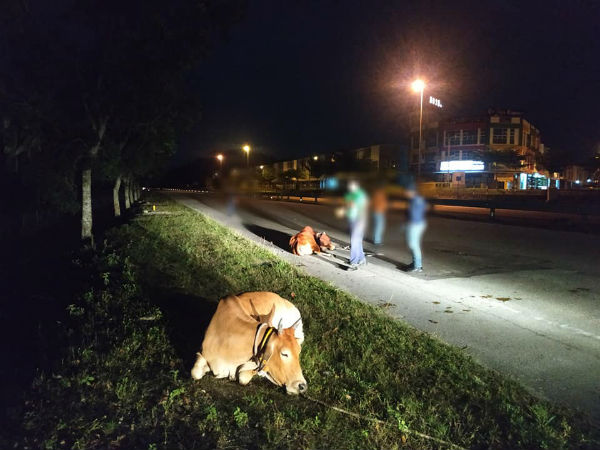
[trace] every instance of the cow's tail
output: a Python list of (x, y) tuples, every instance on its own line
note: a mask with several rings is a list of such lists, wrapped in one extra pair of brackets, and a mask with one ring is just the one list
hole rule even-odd
[(192, 378), (196, 380), (201, 379), (204, 375), (210, 371), (209, 365), (204, 357), (201, 353), (197, 353), (197, 359), (191, 371)]

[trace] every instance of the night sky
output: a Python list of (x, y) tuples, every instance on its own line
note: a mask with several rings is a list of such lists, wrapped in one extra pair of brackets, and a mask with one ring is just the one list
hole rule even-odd
[(600, 140), (600, 116), (597, 112), (600, 90), (600, 2), (560, 1), (523, 2), (519, 1), (470, 2), (450, 1), (381, 2), (373, 1), (249, 1), (244, 19), (231, 29), (227, 38), (220, 40), (200, 67), (193, 86), (200, 94), (203, 119), (183, 143), (176, 160), (180, 162), (238, 147), (245, 142), (277, 159), (323, 151), (330, 151), (381, 143), (407, 143), (407, 115), (419, 99), (409, 89), (409, 82), (419, 74), (429, 83), (425, 94), (440, 97), (452, 117), (484, 114), (490, 106), (524, 111), (528, 119), (541, 130), (543, 142), (548, 146), (568, 151), (577, 160), (594, 151)]

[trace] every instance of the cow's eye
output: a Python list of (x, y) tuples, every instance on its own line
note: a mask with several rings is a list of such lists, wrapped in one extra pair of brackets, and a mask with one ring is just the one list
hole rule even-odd
[(281, 352), (281, 356), (283, 357), (287, 357), (285, 358), (289, 357), (289, 354), (284, 352)]

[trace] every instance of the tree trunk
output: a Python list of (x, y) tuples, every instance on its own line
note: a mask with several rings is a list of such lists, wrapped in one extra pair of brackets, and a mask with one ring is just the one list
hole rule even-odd
[(121, 182), (121, 175), (119, 175), (116, 180), (113, 189), (113, 197), (114, 211), (115, 217), (120, 217), (121, 213), (120, 208), (119, 194)]
[(82, 202), (81, 237), (83, 241), (89, 241), (93, 246), (92, 221), (92, 194), (91, 190), (92, 176), (92, 172), (91, 168), (87, 168), (82, 171)]
[(129, 209), (131, 205), (130, 200), (129, 192), (130, 188), (130, 182), (129, 178), (125, 178), (124, 181), (124, 189), (125, 209)]
[(135, 203), (138, 199), (137, 190), (137, 183), (135, 183), (133, 184), (132, 193), (133, 200)]
[(133, 197), (134, 181), (130, 180), (129, 185), (128, 193), (129, 197), (130, 204), (133, 205), (135, 201)]

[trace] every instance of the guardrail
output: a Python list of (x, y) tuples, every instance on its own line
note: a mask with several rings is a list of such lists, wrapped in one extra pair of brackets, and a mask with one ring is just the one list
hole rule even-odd
[[(575, 216), (586, 219), (593, 217), (600, 219), (600, 202), (578, 204), (571, 202), (567, 205), (552, 202), (546, 203), (544, 197), (537, 196), (528, 198), (521, 196), (490, 196), (489, 198), (467, 199), (437, 198), (427, 198), (428, 202), (434, 206), (449, 206), (487, 209), (489, 218), (493, 220), (496, 216), (496, 210), (503, 210), (540, 212), (565, 216)], [(272, 200), (289, 201), (318, 204), (343, 204), (343, 197), (323, 190), (287, 190), (283, 191), (240, 192), (241, 195), (256, 196)], [(396, 195), (391, 195), (390, 202), (394, 208), (399, 209), (405, 206), (406, 198)], [(210, 191), (190, 189), (163, 189), (168, 191), (200, 193), (208, 193)]]
[[(546, 202), (543, 196), (532, 196), (528, 197), (518, 196), (491, 196), (487, 198), (465, 199), (439, 198), (427, 198), (430, 205), (451, 206), (488, 209), (490, 219), (494, 219), (496, 215), (496, 210), (533, 211), (560, 214), (569, 214), (581, 216), (600, 216), (600, 201), (593, 205), (586, 204), (579, 205), (571, 203), (570, 205), (558, 204), (554, 202)], [(310, 191), (278, 191), (253, 193), (261, 197), (276, 200), (297, 201), (302, 202), (317, 203), (338, 204), (343, 202), (342, 197), (330, 194), (322, 190), (312, 190)], [(403, 196), (390, 196), (390, 201), (398, 203), (406, 200)]]

